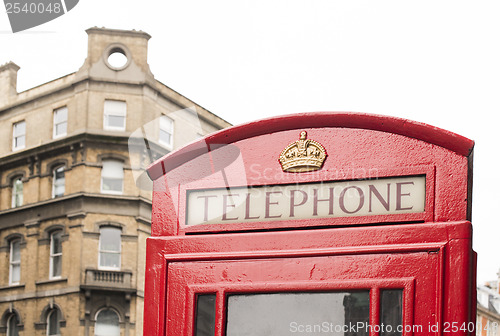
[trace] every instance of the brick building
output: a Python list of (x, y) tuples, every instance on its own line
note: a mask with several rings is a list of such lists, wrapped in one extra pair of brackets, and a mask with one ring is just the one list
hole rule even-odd
[(76, 72), (20, 93), (16, 89), (18, 66), (11, 62), (0, 67), (0, 219), (0, 335), (142, 335), (145, 241), (150, 233), (151, 192), (136, 185), (141, 169), (169, 151), (208, 133), (227, 127), (228, 123), (156, 80), (147, 65), (147, 47), (150, 36), (144, 32), (91, 28), (88, 32), (88, 55), (82, 67)]

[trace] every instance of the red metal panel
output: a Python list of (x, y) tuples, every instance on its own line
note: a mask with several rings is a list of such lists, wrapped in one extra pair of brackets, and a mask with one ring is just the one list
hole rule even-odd
[[(145, 335), (165, 335), (163, 327), (166, 322), (171, 335), (192, 335), (178, 332), (189, 326), (193, 316), (193, 296), (196, 291), (224, 293), (228, 291), (257, 291), (337, 289), (355, 287), (371, 288), (390, 287), (397, 281), (406, 281), (410, 278), (415, 279), (415, 288), (406, 293), (415, 293), (415, 307), (405, 306), (405, 319), (424, 328), (436, 323), (442, 327), (457, 323), (461, 324), (470, 322), (470, 308), (468, 304), (472, 289), (471, 278), (460, 276), (473, 258), (471, 248), (471, 226), (469, 222), (459, 223), (415, 224), (396, 227), (392, 226), (368, 227), (263, 233), (252, 233), (150, 238), (147, 263), (147, 285), (158, 291), (154, 295), (148, 289), (146, 299)], [(418, 335), (438, 335), (425, 330)], [(453, 335), (467, 335), (467, 332), (458, 331)], [(168, 290), (166, 296), (163, 291), (166, 286)]]

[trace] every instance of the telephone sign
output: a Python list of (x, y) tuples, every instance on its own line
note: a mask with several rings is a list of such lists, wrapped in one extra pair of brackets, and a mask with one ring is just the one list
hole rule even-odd
[(453, 328), (453, 335), (473, 335), (475, 319), (475, 275), (476, 255), (472, 248), (471, 206), (473, 141), (444, 130), (408, 120), (368, 114), (323, 112), (282, 116), (254, 122), (220, 131), (167, 155), (150, 166), (147, 171), (154, 182), (152, 236), (147, 242), (144, 335), (234, 336), (337, 335), (444, 335)]

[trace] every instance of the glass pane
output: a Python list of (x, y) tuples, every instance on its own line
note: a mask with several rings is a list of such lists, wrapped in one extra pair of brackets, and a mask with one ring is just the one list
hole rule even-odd
[(61, 253), (62, 252), (62, 248), (61, 239), (62, 233), (63, 232), (59, 231), (54, 233), (51, 235), (51, 253), (52, 255)]
[(16, 123), (14, 126), (14, 134), (15, 136), (24, 135), (26, 130), (26, 124), (23, 120), (23, 122)]
[(196, 329), (195, 336), (214, 336), (215, 332), (215, 328), (216, 294), (206, 294), (197, 296), (196, 313)]
[(66, 134), (67, 130), (67, 123), (65, 122), (63, 122), (56, 125), (56, 135), (62, 135)]
[(20, 240), (16, 240), (12, 242), (11, 243), (11, 262), (19, 262), (21, 258), (20, 251)]
[(59, 330), (59, 315), (57, 310), (54, 310), (50, 312), (48, 318), (48, 325), (47, 327), (48, 331), (48, 335), (59, 335), (60, 331)]
[(58, 181), (62, 183), (59, 183), (55, 185), (54, 186), (54, 197), (59, 197), (64, 195), (65, 189), (64, 178), (62, 181)]
[(60, 167), (56, 169), (55, 168), (54, 174), (54, 178), (57, 180), (64, 179), (64, 167), (60, 166), (62, 167)]
[(126, 114), (126, 102), (122, 101), (106, 100), (104, 105), (105, 115), (113, 114), (114, 115), (125, 116)]
[(54, 116), (54, 123), (59, 123), (63, 122), (67, 120), (67, 108), (63, 108), (56, 110)]
[(23, 135), (19, 136), (16, 136), (15, 139), (15, 148), (24, 147), (25, 145), (25, 136)]
[(14, 314), (10, 316), (10, 317), (7, 324), (7, 336), (17, 336), (19, 335), (18, 330), (18, 323), (19, 323), (16, 315)]
[(21, 179), (19, 178), (15, 180), (14, 184), (14, 188), (17, 193), (23, 191), (23, 183)]
[(52, 272), (51, 277), (57, 277), (61, 276), (61, 272), (62, 256), (60, 255), (56, 256), (53, 256), (52, 259)]
[(113, 178), (123, 178), (123, 163), (119, 161), (109, 160), (105, 161), (103, 161), (102, 176), (104, 177)]
[(53, 187), (54, 197), (56, 197), (64, 195), (65, 189), (65, 172), (64, 167), (58, 167), (54, 172), (53, 183)]
[(112, 251), (117, 252), (121, 251), (121, 230), (116, 228), (108, 227), (104, 227), (100, 229), (100, 249), (103, 251)]
[(120, 334), (119, 318), (117, 314), (113, 311), (109, 309), (105, 309), (100, 312), (99, 313), (96, 319), (95, 330), (95, 336), (119, 336)]
[(226, 332), (226, 336), (258, 336), (262, 335), (287, 336), (295, 334), (310, 335), (332, 334), (345, 336), (350, 335), (369, 336), (369, 291), (357, 291), (355, 292), (299, 293), (253, 294), (249, 295), (232, 295), (228, 297), (228, 306)]
[(123, 183), (122, 179), (106, 178), (105, 176), (102, 181), (103, 185), (102, 186), (102, 190), (105, 191), (109, 191), (122, 192), (122, 187)]
[(160, 119), (160, 127), (161, 129), (166, 131), (167, 132), (171, 132), (173, 124), (173, 120), (167, 117), (163, 116)]
[(19, 264), (13, 264), (15, 265), (11, 265), (11, 283), (15, 284), (20, 282), (20, 275), (21, 269)]
[(100, 266), (102, 267), (106, 267), (118, 269), (120, 268), (120, 254), (118, 253), (113, 253), (101, 252), (100, 255)]
[(162, 143), (170, 145), (171, 143), (171, 134), (166, 132), (167, 131), (161, 130), (160, 131), (160, 139), (159, 139)]
[(402, 318), (402, 307), (403, 289), (397, 289), (393, 290), (381, 290), (380, 309), (380, 316), (381, 324), (385, 327), (381, 329), (380, 336), (401, 336), (402, 332), (397, 329), (402, 330), (403, 323)]
[(12, 206), (14, 207), (21, 206), (23, 203), (23, 184), (22, 180), (19, 178), (13, 182), (12, 197)]
[(112, 115), (108, 115), (107, 122), (108, 120), (108, 125), (106, 126), (120, 128), (124, 128), (125, 122), (125, 117), (121, 116)]

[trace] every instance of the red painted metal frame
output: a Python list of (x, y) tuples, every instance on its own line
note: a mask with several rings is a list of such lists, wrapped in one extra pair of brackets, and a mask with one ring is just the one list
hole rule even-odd
[[(447, 131), (427, 125), (398, 118), (354, 113), (319, 112), (271, 118), (223, 130), (191, 144), (160, 159), (148, 168), (148, 173), (154, 181), (152, 225), (152, 236), (147, 243), (144, 335), (193, 335), (194, 297), (196, 293), (212, 292), (217, 294), (217, 336), (224, 335), (225, 294), (232, 291), (315, 290), (319, 288), (364, 288), (372, 283), (371, 299), (376, 300), (379, 286), (401, 286), (412, 289), (405, 292), (405, 321), (437, 323), (442, 327), (447, 323), (467, 323), (475, 320), (475, 254), (472, 249), (471, 203), (473, 141)], [(405, 176), (426, 175), (425, 212), (409, 214), (310, 219), (306, 220), (185, 226), (186, 195), (189, 190), (245, 186), (264, 186)], [(350, 257), (358, 267), (363, 259), (367, 268), (353, 267), (342, 274), (325, 279), (303, 279), (300, 267), (291, 263), (287, 269), (291, 276), (280, 283), (260, 281), (257, 276), (239, 281), (249, 262), (255, 268), (269, 261), (284, 262), (288, 260), (319, 261), (324, 259), (339, 260)], [(319, 171), (304, 173), (283, 173), (277, 159), (280, 153), (302, 130), (325, 147), (328, 157)], [(222, 280), (198, 265), (224, 266), (235, 271)], [(436, 268), (426, 267), (425, 259), (411, 259), (418, 254), (436, 261)], [(371, 307), (371, 322), (377, 321), (379, 314), (378, 307)], [(444, 335), (443, 330), (433, 333), (424, 331), (413, 335)], [(174, 275), (173, 270), (179, 265), (184, 267), (184, 272)], [(176, 333), (167, 333), (167, 326), (176, 325)], [(391, 263), (395, 258), (402, 261), (401, 267)], [(262, 271), (272, 277), (280, 277), (277, 273)], [(429, 318), (424, 311), (435, 313), (435, 318)], [(469, 335), (460, 330), (452, 335)], [(380, 268), (392, 266), (381, 274)]]
[[(185, 301), (186, 303), (184, 319), (178, 319), (182, 328), (178, 333), (179, 336), (184, 335), (186, 336), (194, 334), (195, 307), (196, 295), (203, 294), (216, 294), (218, 307), (217, 312), (227, 312), (227, 295), (236, 294), (274, 293), (309, 292), (327, 292), (361, 290), (370, 290), (370, 325), (380, 325), (380, 290), (389, 289), (404, 289), (403, 308), (403, 325), (413, 325), (413, 313), (415, 290), (415, 278), (409, 277), (410, 278), (380, 279), (363, 279), (338, 281), (328, 281), (324, 280), (318, 281), (297, 282), (289, 281), (285, 283), (247, 283), (229, 284), (226, 282), (213, 283), (209, 285), (188, 284), (184, 283), (182, 289), (186, 291)], [(217, 314), (216, 321), (215, 335), (225, 335), (225, 330), (226, 318), (225, 314)], [(408, 336), (413, 335), (413, 332), (408, 332), (403, 335)]]
[[(405, 320), (427, 328), (426, 323), (438, 323), (441, 327), (447, 323), (469, 323), (472, 309), (469, 298), (473, 291), (471, 278), (462, 276), (472, 272), (474, 256), (471, 247), (472, 226), (468, 221), (458, 223), (410, 224), (400, 226), (388, 225), (377, 227), (362, 227), (312, 230), (306, 235), (301, 231), (183, 236), (151, 238), (148, 242), (148, 265), (146, 283), (145, 335), (192, 335), (192, 326), (188, 326), (194, 317), (193, 300), (195, 293), (218, 293), (217, 307), (218, 336), (224, 335), (223, 331), (225, 302), (222, 297), (228, 292), (264, 292), (312, 290), (324, 290), (358, 288), (410, 288), (405, 294)], [(304, 272), (308, 273), (323, 258), (328, 258), (332, 264), (341, 259), (343, 264), (353, 266), (350, 271), (323, 277), (304, 278)], [(287, 274), (269, 273), (269, 266), (254, 274), (249, 268), (250, 262), (254, 268), (272, 260), (283, 262), (296, 260), (306, 264), (313, 261), (307, 270), (293, 262), (287, 262)], [(260, 272), (262, 277), (270, 276), (274, 280), (267, 283), (254, 277)], [(371, 307), (372, 324), (378, 319), (377, 307)], [(181, 272), (170, 273), (169, 268), (181, 266)], [(414, 335), (441, 335), (440, 333), (422, 332)], [(375, 260), (392, 260), (387, 264), (372, 262)], [(170, 333), (166, 333), (166, 326), (174, 328)], [(165, 290), (168, 281), (171, 286), (167, 294)], [(415, 286), (409, 285), (409, 279), (414, 279)], [(372, 260), (368, 265), (362, 260)], [(275, 280), (282, 276), (282, 283)], [(430, 311), (436, 318), (429, 318)], [(400, 266), (394, 262), (404, 261)], [(453, 335), (468, 335), (459, 332)], [(221, 268), (229, 271), (220, 272)], [(366, 264), (366, 268), (358, 267)]]

